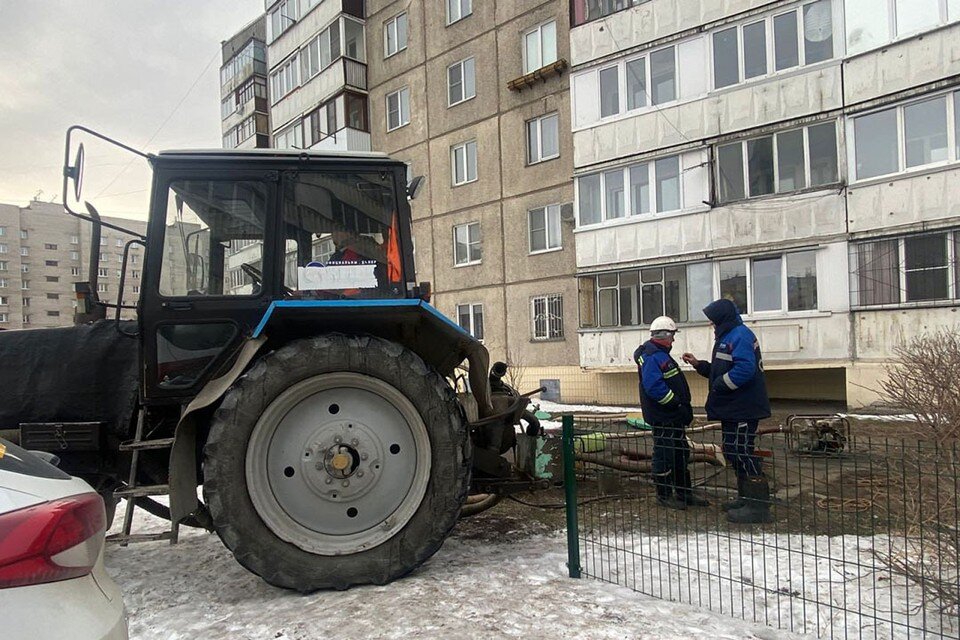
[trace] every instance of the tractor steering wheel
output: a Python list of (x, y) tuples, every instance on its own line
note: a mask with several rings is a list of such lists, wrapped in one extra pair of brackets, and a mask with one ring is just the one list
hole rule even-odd
[[(242, 263), (240, 267), (243, 272), (250, 277), (253, 282), (253, 284), (261, 288), (263, 283), (263, 276), (260, 270), (249, 263)], [(284, 287), (284, 292), (287, 297), (293, 296), (295, 292), (291, 289), (285, 286)]]

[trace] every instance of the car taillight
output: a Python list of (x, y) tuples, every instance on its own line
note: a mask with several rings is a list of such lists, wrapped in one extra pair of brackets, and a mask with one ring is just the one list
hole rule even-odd
[(52, 501), (0, 515), (0, 588), (46, 583), (78, 577), (90, 573), (96, 562), (102, 547), (106, 521), (103, 500), (96, 494), (91, 493)]

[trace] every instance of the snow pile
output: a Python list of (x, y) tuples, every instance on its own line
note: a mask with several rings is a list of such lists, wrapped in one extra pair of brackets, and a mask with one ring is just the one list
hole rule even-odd
[(776, 627), (824, 637), (864, 637), (903, 638), (924, 636), (925, 631), (949, 637), (960, 637), (957, 618), (922, 610), (919, 587), (891, 574), (880, 565), (872, 549), (888, 554), (896, 543), (885, 537), (838, 536), (834, 537), (775, 534), (740, 535), (714, 532), (691, 535), (661, 536), (588, 536), (581, 549), (585, 573), (653, 596), (688, 603)]
[[(130, 618), (131, 638), (175, 640), (202, 638), (206, 640), (366, 638), (575, 638), (598, 639), (655, 638), (765, 639), (792, 638), (796, 636), (685, 605), (653, 599), (618, 586), (590, 579), (574, 580), (567, 578), (565, 540), (562, 535), (540, 536), (513, 543), (489, 543), (460, 540), (455, 534), (432, 559), (411, 575), (390, 585), (302, 595), (271, 587), (239, 566), (214, 534), (182, 528), (180, 544), (172, 546), (164, 542), (139, 543), (128, 547), (108, 546), (105, 565), (123, 591)], [(135, 521), (137, 531), (162, 530), (166, 523), (138, 512)]]

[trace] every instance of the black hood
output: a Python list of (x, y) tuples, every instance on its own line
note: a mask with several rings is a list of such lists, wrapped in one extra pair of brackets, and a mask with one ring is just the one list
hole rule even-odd
[(715, 326), (715, 334), (718, 339), (731, 330), (735, 326), (742, 324), (741, 318), (737, 308), (733, 301), (724, 298), (712, 302), (703, 309), (703, 313)]

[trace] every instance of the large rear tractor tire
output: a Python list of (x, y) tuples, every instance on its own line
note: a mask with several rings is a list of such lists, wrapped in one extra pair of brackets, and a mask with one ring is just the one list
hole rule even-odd
[(383, 584), (407, 574), (434, 554), (454, 527), (470, 483), (470, 444), (466, 422), (451, 386), (415, 354), (398, 344), (377, 338), (332, 334), (291, 343), (265, 356), (232, 386), (215, 414), (204, 450), (204, 495), (217, 533), (241, 564), (273, 585), (305, 592), (327, 588), (343, 589), (360, 584)]

